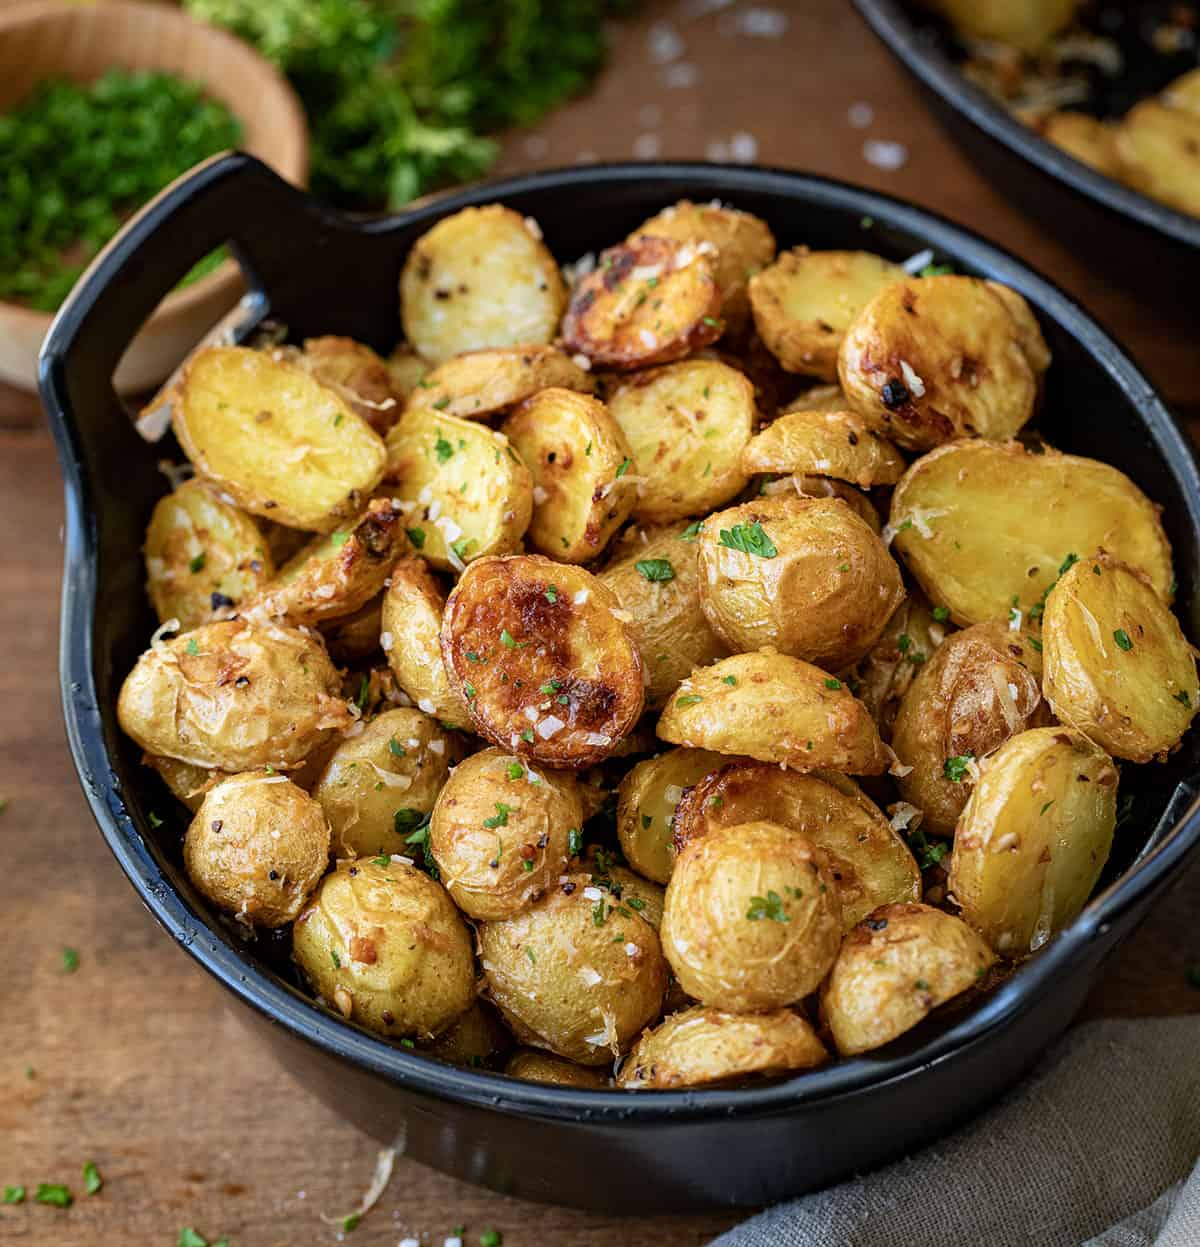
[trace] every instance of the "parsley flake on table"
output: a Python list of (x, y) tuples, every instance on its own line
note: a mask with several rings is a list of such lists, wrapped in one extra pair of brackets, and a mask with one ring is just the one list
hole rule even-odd
[(69, 1208), (74, 1202), (72, 1193), (66, 1185), (54, 1183), (39, 1183), (35, 1191), (34, 1200), (39, 1203), (63, 1209)]
[(80, 956), (77, 950), (71, 947), (63, 947), (61, 951), (61, 957), (62, 969), (64, 973), (73, 973), (78, 969), (80, 962)]
[(479, 1241), (480, 1247), (501, 1247), (503, 1240), (502, 1234), (498, 1231), (490, 1227), (484, 1229), (480, 1235)]
[(784, 909), (782, 898), (773, 890), (769, 890), (765, 897), (752, 895), (746, 917), (750, 921), (767, 920), (784, 923), (790, 922), (790, 918)]
[(1, 1202), (5, 1204), (15, 1205), (24, 1202), (26, 1195), (26, 1187), (18, 1185), (9, 1185), (4, 1187)]
[(718, 539), (721, 546), (765, 558), (775, 558), (778, 554), (777, 548), (758, 521), (750, 524), (739, 524), (728, 530), (719, 530)]
[(82, 1172), (86, 1193), (91, 1196), (99, 1193), (103, 1186), (103, 1179), (94, 1162), (89, 1160), (82, 1166)]

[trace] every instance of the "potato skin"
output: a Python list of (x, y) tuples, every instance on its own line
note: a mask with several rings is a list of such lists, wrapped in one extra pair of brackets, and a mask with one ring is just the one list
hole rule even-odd
[(327, 622), (320, 629), (322, 638), (332, 659), (341, 666), (354, 666), (366, 663), (379, 653), (382, 626), (383, 593), (379, 593), (353, 613)]
[(935, 0), (931, 7), (940, 12), (960, 31), (975, 38), (1009, 44), (1027, 53), (1037, 53), (1054, 34), (1068, 25), (1079, 7), (1080, 0), (963, 0)]
[[(714, 632), (736, 653), (770, 647), (833, 671), (842, 671), (857, 661), (874, 645), (904, 595), (900, 571), (878, 536), (842, 500), (783, 497), (757, 499), (712, 515), (705, 521), (698, 542), (701, 607)], [(732, 544), (738, 533), (757, 527), (769, 537), (775, 554), (751, 553)]]
[(1053, 113), (1037, 127), (1042, 136), (1076, 159), (1107, 176), (1122, 180), (1123, 170), (1116, 148), (1114, 127), (1087, 114), (1069, 110), (1061, 110)]
[(606, 1073), (600, 1068), (584, 1066), (546, 1052), (523, 1047), (512, 1054), (504, 1070), (507, 1075), (526, 1081), (585, 1089), (603, 1090), (609, 1086), (610, 1081)]
[(406, 404), (423, 379), (433, 368), (431, 362), (423, 358), (406, 343), (399, 343), (386, 362), (391, 389), (402, 406)]
[(227, 773), (194, 765), (161, 755), (147, 753), (142, 756), (142, 763), (155, 771), (174, 797), (193, 814), (199, 809), (209, 788), (216, 782), (226, 777)]
[(350, 338), (327, 335), (305, 340), (297, 362), (325, 386), (333, 390), (382, 437), (400, 416), (402, 404), (393, 392), (391, 378), (386, 362), (369, 347)]
[(855, 673), (858, 680), (856, 694), (869, 709), (884, 740), (891, 741), (896, 717), (903, 698), (915, 678), (946, 638), (946, 621), (934, 619), (931, 606), (920, 591), (914, 589), (892, 616), (878, 641), (859, 663)]
[(199, 766), (237, 772), (268, 766), (284, 770), (296, 768), (337, 730), (349, 726), (354, 719), (347, 704), (337, 695), (340, 681), (321, 644), (299, 631), (278, 627), (258, 628), (238, 619), (208, 624), (160, 643), (144, 653), (122, 685), (117, 708), (121, 728), (145, 750)]
[(850, 411), (820, 411), (797, 409), (781, 415), (748, 443), (742, 455), (742, 468), (749, 473), (790, 473), (834, 476), (864, 489), (898, 483), (906, 468), (905, 461), (895, 447), (869, 430), (861, 417)]
[(330, 830), (320, 805), (284, 776), (263, 770), (224, 777), (209, 790), (187, 830), (183, 846), (184, 865), (193, 885), (217, 907), (247, 923), (276, 929), (294, 921), (328, 866)]
[(715, 1084), (756, 1077), (767, 1077), (822, 1065), (829, 1055), (808, 1021), (789, 1009), (753, 1014), (737, 1014), (703, 1006), (696, 1006), (670, 1016), (655, 1028), (643, 1034), (624, 1063), (616, 1080), (619, 1087), (630, 1090), (649, 1089), (659, 1090)]
[(453, 1022), (448, 1029), (431, 1041), (420, 1043), (417, 1048), (424, 1054), (456, 1065), (474, 1068), (493, 1068), (513, 1048), (513, 1038), (495, 1012), (486, 1002), (477, 999), (468, 1010)]
[(994, 953), (970, 927), (957, 917), (923, 904), (903, 903), (879, 907), (847, 935), (821, 996), (821, 1011), (841, 1055), (853, 1055), (879, 1048), (920, 1023), (933, 1009), (974, 986), (996, 961)]
[(438, 796), (430, 824), (430, 846), (447, 890), (460, 909), (473, 919), (492, 921), (516, 916), (548, 891), (568, 869), (570, 832), (580, 830), (583, 820), (581, 799), (574, 775), (546, 770), (531, 772), (510, 753), (491, 747), (469, 757), (455, 769)]
[(1193, 113), (1169, 106), (1157, 100), (1148, 99), (1136, 104), (1115, 126), (1115, 145), (1125, 180), (1136, 189), (1180, 211), (1193, 215), (1200, 214), (1200, 192), (1197, 188), (1197, 176), (1200, 171), (1200, 119)]
[(800, 834), (774, 823), (761, 821), (716, 829), (687, 845), (678, 856), (668, 889), (661, 935), (664, 953), (683, 990), (701, 1003), (734, 1012), (769, 1010), (797, 1002), (816, 988), (832, 964), (841, 941), (842, 923), (837, 888), (824, 853)]

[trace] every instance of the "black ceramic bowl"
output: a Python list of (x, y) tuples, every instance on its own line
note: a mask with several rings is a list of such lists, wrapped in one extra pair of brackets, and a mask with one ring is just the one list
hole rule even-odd
[(1103, 273), (1156, 297), (1192, 307), (1200, 274), (1200, 219), (1175, 210), (1089, 168), (1014, 118), (1005, 108), (965, 78), (933, 32), (930, 15), (910, 0), (853, 0), (860, 14), (928, 95), (946, 129), (982, 172), (1047, 230), (1093, 258)]
[(1014, 285), (1035, 307), (1056, 358), (1047, 380), (1045, 430), (1056, 444), (1117, 463), (1161, 504), (1178, 563), (1181, 612), (1192, 635), (1200, 635), (1200, 478), (1190, 449), (1150, 386), (1116, 344), (1050, 283), (973, 234), (895, 200), (823, 179), (767, 170), (677, 164), (600, 166), (531, 175), (455, 194), (389, 219), (356, 224), (325, 210), (247, 156), (217, 157), (162, 193), (99, 256), (59, 314), (42, 349), (41, 389), (66, 476), (67, 517), (60, 679), (71, 749), (96, 820), (139, 896), (172, 936), (219, 981), (302, 1084), (382, 1141), (398, 1140), (408, 1155), (461, 1177), (533, 1199), (626, 1212), (760, 1204), (820, 1186), (935, 1138), (997, 1095), (1026, 1069), (1075, 1014), (1107, 956), (1131, 931), (1200, 843), (1194, 742), (1144, 780), (1134, 821), (1122, 828), (1104, 888), (1072, 926), (975, 1009), (938, 1016), (880, 1053), (757, 1089), (635, 1094), (558, 1089), (451, 1067), (417, 1055), (330, 1016), (215, 920), (180, 868), (178, 813), (156, 830), (148, 814), (169, 809), (164, 791), (116, 726), (118, 687), (155, 626), (144, 592), (140, 548), (150, 509), (167, 485), (155, 464), (165, 451), (140, 440), (110, 386), (114, 365), (149, 310), (201, 255), (230, 241), (251, 287), (238, 332), (270, 315), (296, 335), (346, 334), (387, 350), (398, 337), (397, 277), (406, 252), (434, 221), (465, 206), (499, 200), (537, 218), (554, 253), (566, 260), (619, 239), (646, 216), (682, 197), (728, 200), (767, 219), (782, 244), (870, 248), (898, 260), (929, 246), (940, 261)]

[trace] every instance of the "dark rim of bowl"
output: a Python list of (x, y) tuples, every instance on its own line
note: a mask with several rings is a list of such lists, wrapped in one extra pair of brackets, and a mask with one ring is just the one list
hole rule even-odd
[[(61, 692), (69, 744), (91, 809), (115, 857), (141, 899), (176, 941), (245, 1005), (331, 1055), (418, 1093), (482, 1108), (549, 1119), (603, 1122), (697, 1120), (772, 1113), (838, 1098), (856, 1097), (949, 1060), (984, 1043), (1033, 1008), (1062, 975), (1097, 955), (1097, 942), (1148, 894), (1162, 887), (1200, 841), (1200, 800), (1192, 798), (1167, 834), (1087, 906), (1079, 918), (966, 1014), (929, 1040), (899, 1054), (849, 1059), (762, 1088), (627, 1092), (559, 1088), (449, 1065), (388, 1042), (321, 1009), (312, 999), (260, 969), (230, 935), (211, 928), (177, 891), (122, 797), (99, 724), (91, 642), (97, 556), (95, 526), (81, 512), (83, 496), (95, 496), (76, 442), (73, 420), (51, 399), (47, 404), (67, 476), (65, 563), (60, 649)], [(454, 210), (532, 192), (655, 180), (665, 198), (686, 196), (696, 184), (734, 198), (739, 191), (780, 194), (795, 204), (817, 203), (843, 211), (854, 223), (865, 217), (923, 240), (926, 245), (1010, 282), (1085, 349), (1096, 366), (1109, 374), (1180, 477), (1192, 526), (1200, 532), (1200, 468), (1191, 447), (1149, 382), (1113, 340), (1058, 288), (999, 247), (938, 215), (877, 192), (829, 179), (777, 169), (662, 162), (651, 164), (620, 163), (552, 170), (491, 182), (433, 200), (412, 211), (357, 226), (370, 234), (434, 220)], [(43, 396), (51, 397), (62, 363), (53, 329), (41, 362)], [(216, 160), (190, 176), (201, 182)], [(72, 314), (69, 301), (59, 317), (64, 326)]]

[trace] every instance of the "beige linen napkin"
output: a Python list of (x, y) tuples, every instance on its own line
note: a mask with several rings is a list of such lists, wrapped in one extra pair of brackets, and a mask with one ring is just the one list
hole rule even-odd
[(868, 1175), (770, 1209), (715, 1240), (716, 1247), (1200, 1247), (1200, 1016), (1089, 1022), (1070, 1032), (1031, 1075), (992, 1110), (917, 1154)]

